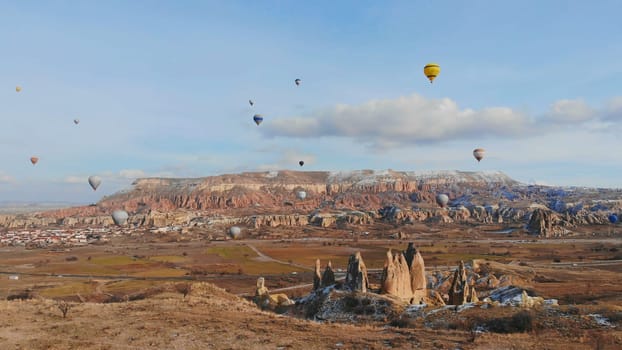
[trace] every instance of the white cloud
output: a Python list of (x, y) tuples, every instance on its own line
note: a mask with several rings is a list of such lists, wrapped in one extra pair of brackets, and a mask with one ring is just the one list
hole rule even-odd
[(0, 172), (0, 183), (10, 183), (14, 182), (15, 179), (11, 176), (1, 171)]
[(146, 173), (142, 170), (136, 169), (124, 169), (120, 171), (119, 170), (119, 175), (121, 178), (130, 179), (134, 179), (138, 178), (147, 177)]
[[(351, 138), (358, 142), (382, 148), (396, 147), (405, 144), (446, 142), (450, 140), (493, 138), (524, 138), (555, 131), (561, 126), (592, 123), (595, 130), (601, 129), (597, 124), (605, 119), (606, 110), (598, 110), (589, 106), (581, 99), (573, 100), (567, 99), (556, 101), (551, 105), (551, 109), (541, 116), (531, 116), (508, 107), (488, 107), (477, 110), (459, 107), (456, 102), (448, 98), (436, 99), (429, 99), (417, 94), (394, 99), (372, 100), (360, 105), (338, 105), (332, 108), (316, 111), (308, 115), (274, 120), (261, 129), (266, 137), (298, 137), (303, 138), (338, 137)], [(613, 99), (608, 109), (622, 115), (622, 100)]]
[(548, 117), (557, 122), (569, 123), (576, 122), (582, 122), (590, 120), (597, 117), (597, 111), (589, 106), (581, 99), (572, 100), (568, 99), (563, 99), (553, 103)]
[(64, 183), (73, 184), (86, 184), (88, 180), (88, 177), (80, 176), (67, 176), (63, 181)]

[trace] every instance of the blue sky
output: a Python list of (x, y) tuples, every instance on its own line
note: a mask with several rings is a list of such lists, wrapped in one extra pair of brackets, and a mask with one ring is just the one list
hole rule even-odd
[[(427, 1), (45, 1), (3, 2), (0, 17), (0, 119), (0, 200), (93, 202), (130, 184), (136, 177), (159, 176), (187, 177), (256, 170), (298, 169), (298, 159), (306, 160), (305, 170), (393, 169), (398, 170), (500, 170), (521, 181), (561, 185), (622, 187), (621, 145), (619, 121), (622, 117), (622, 2), (614, 1), (583, 2), (579, 1)], [(438, 62), (443, 70), (433, 85), (428, 82), (421, 69), (427, 62)], [(87, 176), (98, 174), (104, 181), (95, 193), (87, 185)], [(475, 147), (487, 148), (487, 156), (479, 165), (470, 154)], [(257, 128), (251, 119), (256, 112), (264, 115), (264, 123)], [(33, 154), (41, 159), (35, 167), (28, 160)], [(302, 78), (301, 86), (295, 87), (295, 78)]]

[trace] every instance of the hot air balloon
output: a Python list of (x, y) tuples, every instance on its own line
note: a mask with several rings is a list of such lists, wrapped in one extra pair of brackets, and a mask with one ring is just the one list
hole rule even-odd
[(256, 124), (256, 125), (260, 125), (262, 123), (263, 119), (262, 115), (258, 114), (255, 114), (253, 118), (253, 119)]
[(93, 190), (97, 190), (97, 189), (101, 183), (101, 178), (98, 176), (89, 176), (88, 181), (88, 182), (93, 189)]
[(302, 167), (304, 165), (304, 161), (300, 160), (302, 161), (299, 161), (299, 165)]
[(482, 148), (478, 148), (473, 151), (473, 155), (478, 162), (480, 162), (483, 158), (486, 151)]
[(610, 222), (610, 223), (614, 224), (618, 222), (618, 218), (616, 214), (610, 214), (608, 217), (608, 218)]
[(80, 120), (79, 119), (75, 119), (73, 120), (74, 124), (77, 124), (75, 125), (79, 124)]
[(297, 191), (296, 195), (298, 199), (303, 200), (306, 198), (307, 194), (306, 192), (301, 190), (302, 191)]
[(231, 238), (235, 239), (239, 237), (241, 233), (241, 229), (237, 226), (232, 226), (229, 230), (229, 234), (231, 237)]
[(122, 210), (117, 210), (113, 211), (112, 216), (114, 223), (119, 226), (125, 225), (129, 217), (128, 213), (126, 211)]
[(448, 204), (449, 198), (446, 194), (439, 194), (436, 196), (436, 200), (437, 204), (443, 208)]
[(251, 100), (249, 100), (250, 107), (251, 106), (255, 105), (253, 104), (255, 103)]
[(298, 87), (301, 83), (301, 79), (295, 79), (295, 83)]
[(17, 91), (15, 92), (19, 92), (23, 89), (19, 86), (16, 86), (15, 90)]
[(31, 163), (34, 165), (38, 162), (39, 158), (34, 156), (30, 158)]
[(424, 68), (424, 73), (426, 76), (430, 81), (432, 83), (435, 78), (440, 74), (440, 67), (438, 64), (434, 63), (428, 63)]

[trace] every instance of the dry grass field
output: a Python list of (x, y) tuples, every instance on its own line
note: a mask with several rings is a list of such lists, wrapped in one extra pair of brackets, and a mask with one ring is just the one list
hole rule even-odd
[[(436, 230), (417, 227), (390, 229), (385, 226), (368, 229), (369, 235), (357, 236), (338, 230), (305, 235), (302, 229), (276, 229), (287, 233), (279, 240), (247, 239), (236, 241), (207, 241), (199, 237), (180, 242), (122, 238), (105, 245), (77, 247), (55, 250), (3, 247), (0, 269), (0, 349), (369, 349), (399, 348), (452, 349), (622, 349), (621, 317), (622, 313), (622, 239), (614, 237), (600, 237), (542, 240), (517, 233), (507, 234), (491, 233), (492, 229), (446, 227)], [(308, 294), (315, 259), (321, 259), (323, 267), (330, 259), (335, 269), (345, 269), (350, 255), (360, 250), (373, 279), (383, 266), (387, 249), (401, 250), (412, 240), (422, 254), (429, 271), (453, 269), (459, 260), (483, 259), (499, 274), (511, 276), (514, 284), (545, 298), (558, 298), (560, 312), (553, 314), (546, 310), (533, 310), (534, 329), (525, 333), (472, 332), (477, 322), (495, 322), (519, 312), (515, 308), (471, 309), (458, 314), (441, 312), (429, 317), (432, 326), (421, 321), (399, 322), (392, 320), (351, 324), (320, 323), (262, 312), (253, 304), (234, 295), (252, 295), (257, 277), (264, 276), (269, 290), (296, 287), (285, 292), (292, 297)], [(194, 283), (192, 293), (184, 299), (172, 286), (181, 283)], [(609, 327), (596, 324), (590, 314), (606, 315), (613, 321)], [(60, 299), (73, 304), (65, 319), (56, 305)], [(411, 239), (391, 239), (389, 235), (399, 230), (406, 232)], [(18, 280), (8, 279), (13, 274), (20, 275)], [(21, 295), (29, 300), (11, 300)]]

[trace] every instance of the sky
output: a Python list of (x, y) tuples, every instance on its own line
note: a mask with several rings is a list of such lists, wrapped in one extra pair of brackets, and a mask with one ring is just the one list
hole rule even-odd
[[(622, 187), (622, 127), (622, 26), (620, 1), (412, 1), (158, 1), (154, 0), (60, 1), (3, 1), (0, 22), (0, 201), (91, 203), (129, 186), (138, 177), (198, 177), (247, 171), (288, 170), (338, 171), (359, 169), (501, 171), (521, 182), (566, 186)], [(441, 65), (441, 73), (432, 85), (423, 74), (423, 67), (431, 61)], [(94, 192), (86, 182), (89, 175), (100, 175), (103, 184)], [(487, 155), (479, 164), (472, 156), (473, 148), (484, 147)], [(254, 113), (265, 117), (260, 127), (252, 121)], [(30, 164), (30, 156), (40, 157), (37, 165)]]

